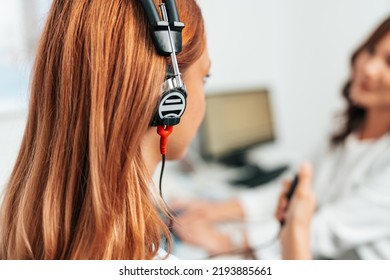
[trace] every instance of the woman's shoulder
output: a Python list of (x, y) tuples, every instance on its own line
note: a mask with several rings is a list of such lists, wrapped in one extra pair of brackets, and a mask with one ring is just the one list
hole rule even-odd
[(386, 134), (379, 139), (373, 143), (372, 147), (372, 151), (371, 151), (373, 155), (371, 156), (372, 160), (372, 164), (371, 171), (376, 173), (377, 172), (389, 171), (389, 178), (390, 176), (390, 134)]

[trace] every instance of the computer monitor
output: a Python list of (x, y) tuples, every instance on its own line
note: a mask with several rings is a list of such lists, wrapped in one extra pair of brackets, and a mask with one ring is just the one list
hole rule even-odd
[(253, 90), (248, 90), (229, 92), (224, 92), (206, 95), (206, 115), (202, 125), (200, 136), (200, 143), (202, 154), (205, 158), (212, 159), (219, 159), (233, 155), (242, 154), (252, 147), (259, 145), (263, 143), (273, 141), (275, 138), (274, 124), (269, 93), (267, 89), (255, 89)]

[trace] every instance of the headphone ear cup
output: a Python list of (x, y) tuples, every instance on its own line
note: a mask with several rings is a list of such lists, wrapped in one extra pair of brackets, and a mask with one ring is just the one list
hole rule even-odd
[(163, 93), (157, 106), (153, 117), (151, 123), (152, 126), (164, 125), (169, 126), (173, 126), (179, 124), (181, 117), (184, 113), (186, 108), (186, 103), (187, 94), (184, 88), (174, 88)]

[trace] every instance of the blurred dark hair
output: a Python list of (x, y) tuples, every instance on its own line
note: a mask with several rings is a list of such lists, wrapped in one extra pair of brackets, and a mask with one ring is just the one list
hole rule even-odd
[[(362, 127), (366, 114), (366, 110), (353, 104), (350, 99), (350, 89), (352, 82), (352, 77), (346, 83), (343, 88), (342, 92), (342, 96), (346, 99), (347, 103), (347, 108), (343, 115), (345, 123), (340, 131), (336, 133), (332, 136), (331, 141), (332, 145), (335, 146), (343, 143), (347, 136), (351, 133), (356, 131)], [(354, 63), (358, 55), (363, 51), (369, 49), (374, 48), (382, 38), (390, 32), (390, 17), (387, 17), (371, 35), (353, 54), (351, 58), (351, 68), (354, 68)]]

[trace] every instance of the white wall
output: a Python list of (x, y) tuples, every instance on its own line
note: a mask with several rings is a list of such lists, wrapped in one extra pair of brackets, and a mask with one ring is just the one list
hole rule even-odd
[(271, 90), (279, 138), (276, 145), (279, 149), (291, 151), (299, 155), (311, 153), (317, 144), (328, 135), (333, 125), (334, 116), (344, 106), (339, 92), (349, 73), (349, 59), (352, 52), (385, 17), (390, 15), (390, 2), (386, 0), (344, 0), (340, 1), (284, 0), (239, 0), (199, 0), (205, 19), (212, 65), (211, 78), (208, 85), (208, 93), (235, 88), (259, 86), (269, 87)]
[(12, 170), (19, 148), (22, 138), (24, 130), (26, 115), (24, 111), (16, 110), (14, 112), (0, 113), (0, 176), (0, 198), (3, 186), (8, 179)]

